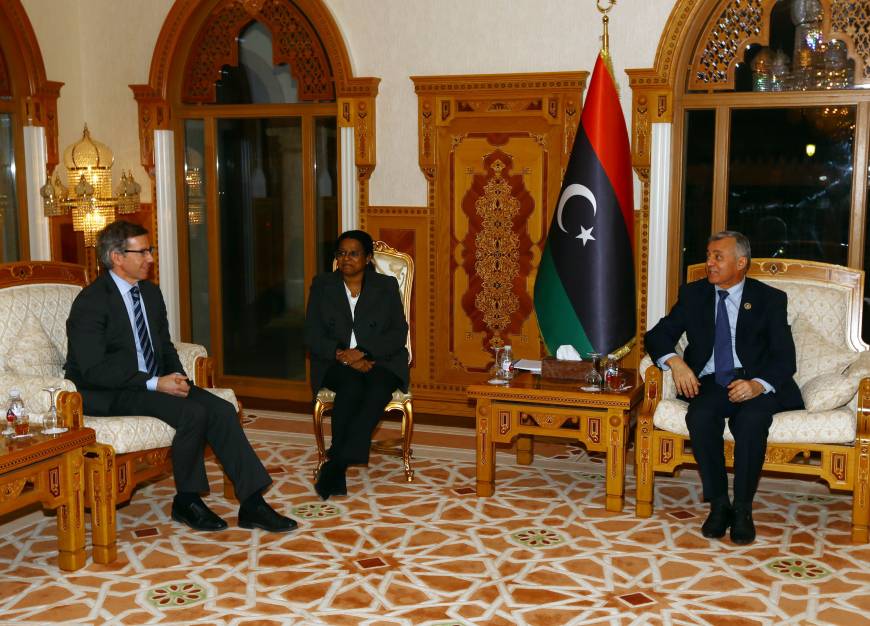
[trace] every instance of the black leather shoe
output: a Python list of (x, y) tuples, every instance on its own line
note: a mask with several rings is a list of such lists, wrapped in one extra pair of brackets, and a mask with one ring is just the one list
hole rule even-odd
[(727, 501), (725, 502), (715, 502), (711, 503), (711, 511), (702, 526), (702, 535), (707, 538), (723, 538), (733, 519), (733, 510)]
[(298, 525), (296, 521), (290, 518), (277, 513), (273, 508), (264, 502), (251, 509), (242, 508), (239, 510), (238, 521), (240, 527), (248, 529), (259, 528), (269, 532), (287, 532), (296, 529)]
[(172, 507), (171, 516), (173, 520), (184, 524), (197, 531), (217, 531), (227, 528), (227, 523), (208, 508), (205, 504), (200, 501), (187, 504), (181, 505), (174, 501)]
[(345, 474), (346, 470), (346, 465), (333, 460), (329, 460), (324, 463), (319, 472), (315, 484), (315, 490), (322, 500), (326, 500), (331, 496), (338, 495), (342, 496), (347, 495)]
[(752, 512), (751, 507), (735, 507), (734, 512), (734, 517), (730, 533), (730, 537), (732, 542), (738, 545), (746, 545), (752, 543), (756, 537), (756, 532), (752, 516)]

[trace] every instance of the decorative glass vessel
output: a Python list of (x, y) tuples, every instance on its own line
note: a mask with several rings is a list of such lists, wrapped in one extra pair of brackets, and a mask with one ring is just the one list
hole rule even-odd
[(751, 63), (753, 84), (753, 91), (760, 92), (768, 92), (772, 90), (772, 72), (774, 57), (774, 53), (767, 47), (763, 47), (756, 55)]

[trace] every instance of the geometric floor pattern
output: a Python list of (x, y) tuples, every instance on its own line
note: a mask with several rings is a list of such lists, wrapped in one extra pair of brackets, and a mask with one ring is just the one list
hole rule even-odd
[(221, 497), (218, 469), (208, 464), (213, 493), (206, 502), (231, 525), (219, 533), (196, 533), (170, 521), (169, 510), (174, 487), (169, 477), (145, 486), (118, 512), (119, 557), (112, 565), (97, 565), (92, 562), (73, 574), (57, 570), (53, 518), (39, 511), (0, 526), (0, 624), (193, 624), (335, 626), (444, 626), (691, 625), (867, 624), (870, 613), (870, 546), (849, 543), (850, 499), (798, 480), (763, 481), (754, 510), (759, 539), (749, 547), (702, 538), (699, 528), (706, 514), (693, 470), (677, 478), (658, 477), (654, 515), (644, 521), (634, 518), (633, 479), (629, 476), (623, 513), (605, 512), (603, 467), (578, 449), (538, 455), (532, 466), (516, 465), (508, 453), (499, 453), (495, 495), (486, 499), (475, 497), (473, 451), (431, 446), (415, 450), (415, 483), (406, 484), (398, 459), (373, 454), (369, 467), (348, 470), (348, 496), (321, 502), (312, 489), (313, 448), (310, 437), (270, 437), (259, 430), (250, 437), (276, 482), (266, 499), (299, 522), (298, 530), (282, 536), (237, 528), (236, 506)]

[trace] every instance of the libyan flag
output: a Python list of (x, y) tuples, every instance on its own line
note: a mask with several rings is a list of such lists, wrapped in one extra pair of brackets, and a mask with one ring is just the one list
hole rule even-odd
[(589, 352), (610, 353), (631, 344), (636, 331), (635, 284), (632, 246), (633, 238), (633, 208), (630, 151), (625, 123), (614, 81), (603, 57), (599, 54), (591, 80), (578, 129), (535, 282), (534, 303), (541, 333), (550, 353), (554, 355), (561, 344), (572, 344), (581, 355)]

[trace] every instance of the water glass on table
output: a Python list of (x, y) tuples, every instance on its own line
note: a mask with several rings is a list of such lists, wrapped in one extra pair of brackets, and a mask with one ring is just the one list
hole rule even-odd
[(41, 389), (49, 394), (50, 398), (50, 406), (43, 418), (43, 434), (56, 434), (64, 431), (58, 428), (57, 415), (57, 411), (55, 403), (55, 393), (59, 388), (52, 386)]
[(601, 353), (590, 352), (586, 354), (586, 360), (591, 361), (591, 367), (585, 379), (585, 382), (588, 387), (593, 387), (597, 389), (601, 388), (603, 383), (603, 379), (600, 372)]

